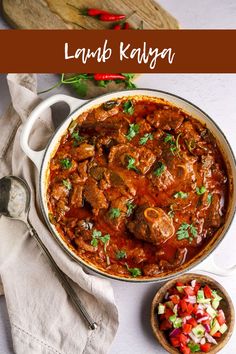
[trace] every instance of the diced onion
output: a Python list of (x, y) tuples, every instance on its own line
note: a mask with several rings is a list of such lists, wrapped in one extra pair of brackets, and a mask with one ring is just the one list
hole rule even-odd
[(195, 304), (196, 302), (196, 296), (188, 296), (188, 299), (187, 297), (186, 302), (188, 302), (192, 304)]
[(205, 332), (205, 337), (209, 343), (216, 344), (217, 344), (217, 342), (209, 333)]
[(209, 333), (211, 329), (209, 324), (204, 324), (204, 326), (206, 330), (207, 333)]
[(170, 337), (174, 337), (180, 334), (181, 334), (181, 332), (180, 328), (178, 328), (174, 329), (174, 330), (170, 332)]
[(202, 338), (197, 338), (192, 332), (188, 334), (190, 338), (195, 342), (193, 343), (198, 343), (196, 344), (200, 343), (201, 339)]
[(206, 339), (203, 337), (200, 342), (201, 346), (202, 345), (206, 343)]
[(191, 281), (191, 285), (194, 289), (196, 285), (196, 279), (195, 279)]
[(164, 297), (165, 300), (167, 300), (169, 296), (169, 292), (167, 292)]
[(196, 321), (199, 323), (201, 323), (201, 322), (209, 319), (209, 316), (205, 316), (200, 318)]

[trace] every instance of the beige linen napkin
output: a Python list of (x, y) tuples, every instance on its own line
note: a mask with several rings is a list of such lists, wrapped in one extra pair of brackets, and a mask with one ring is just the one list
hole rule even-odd
[[(107, 352), (117, 331), (118, 323), (118, 315), (114, 300), (112, 287), (107, 280), (85, 273), (81, 266), (67, 256), (52, 237), (44, 224), (37, 202), (38, 173), (32, 162), (25, 155), (20, 148), (19, 141), (21, 125), (27, 118), (30, 112), (39, 102), (36, 92), (36, 75), (22, 74), (9, 74), (7, 78), (12, 101), (12, 104), (0, 120), (0, 177), (11, 174), (25, 178), (30, 186), (32, 193), (30, 220), (44, 243), (61, 269), (73, 280), (73, 286), (91, 316), (99, 325), (97, 330), (93, 331), (89, 330), (80, 315), (74, 309), (63, 288), (53, 272), (47, 260), (34, 240), (30, 237), (25, 225), (21, 222), (0, 217), (0, 294), (4, 292), (10, 319), (14, 349), (17, 354), (102, 354)], [(44, 146), (53, 130), (50, 111), (48, 111), (38, 120), (37, 125), (32, 133), (30, 141), (33, 146), (39, 148)]]

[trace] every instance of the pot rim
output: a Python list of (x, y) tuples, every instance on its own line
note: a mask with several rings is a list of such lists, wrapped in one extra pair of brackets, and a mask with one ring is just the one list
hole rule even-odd
[[(190, 101), (180, 96), (167, 91), (147, 88), (134, 88), (136, 89), (125, 90), (103, 94), (91, 99), (87, 100), (69, 114), (58, 126), (50, 138), (45, 148), (40, 168), (39, 179), (39, 198), (41, 211), (51, 234), (65, 252), (74, 260), (82, 266), (99, 275), (110, 279), (132, 283), (146, 283), (165, 282), (171, 279), (187, 272), (192, 269), (192, 270), (212, 254), (213, 252), (219, 245), (225, 237), (231, 226), (235, 216), (236, 210), (236, 202), (231, 206), (232, 210), (232, 216), (228, 215), (230, 218), (229, 222), (226, 228), (222, 229), (217, 238), (207, 251), (194, 261), (193, 261), (183, 269), (173, 272), (162, 277), (142, 278), (127, 278), (110, 274), (86, 262), (71, 249), (66, 243), (61, 236), (57, 235), (48, 218), (44, 204), (42, 186), (42, 181), (46, 178), (43, 175), (43, 169), (45, 162), (45, 158), (48, 151), (51, 146), (52, 141), (57, 135), (63, 125), (78, 111), (87, 105), (97, 101), (101, 98), (109, 96), (114, 96), (118, 94), (122, 98), (122, 93), (126, 96), (145, 96), (145, 93), (141, 94), (140, 92), (144, 91), (148, 94), (153, 92), (167, 95), (178, 99), (188, 104), (198, 111), (209, 120), (224, 139), (228, 149), (230, 151), (233, 163), (229, 166), (236, 171), (236, 158), (229, 142), (224, 133), (218, 125), (206, 112)], [(196, 119), (198, 117), (192, 117)], [(95, 102), (94, 106), (96, 106)]]

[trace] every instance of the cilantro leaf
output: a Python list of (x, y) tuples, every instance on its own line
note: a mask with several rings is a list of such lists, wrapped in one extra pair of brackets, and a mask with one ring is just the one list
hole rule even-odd
[(132, 102), (133, 101), (129, 100), (123, 103), (123, 112), (130, 115), (133, 115), (134, 111), (134, 107)]
[(196, 187), (196, 191), (197, 195), (201, 195), (205, 193), (206, 191), (206, 187), (204, 186), (200, 186), (202, 187)]
[(126, 214), (128, 217), (132, 215), (133, 211), (134, 210), (136, 206), (131, 202), (133, 201), (128, 201), (126, 205), (127, 209), (127, 210)]
[(116, 258), (119, 260), (125, 258), (127, 258), (127, 255), (125, 251), (123, 250), (118, 250), (116, 253)]
[(189, 234), (189, 232), (191, 233), (193, 237), (197, 237), (197, 230), (196, 228), (193, 224), (189, 224), (185, 222), (183, 223), (182, 223), (177, 231), (177, 239), (180, 240), (185, 239), (189, 239), (191, 243), (192, 239)]
[(73, 134), (72, 132), (71, 137), (75, 140), (75, 144), (76, 143), (84, 141), (84, 137), (80, 136), (79, 131), (78, 129), (77, 131), (73, 131)]
[(111, 208), (109, 212), (109, 215), (111, 219), (114, 219), (119, 217), (120, 215), (120, 209), (118, 208)]
[(127, 264), (126, 265), (127, 269), (131, 275), (131, 276), (135, 278), (142, 275), (142, 273), (140, 269), (138, 268), (129, 268)]
[(153, 174), (158, 177), (160, 177), (165, 170), (166, 168), (165, 164), (160, 161), (157, 163), (157, 167), (154, 171)]
[(63, 179), (62, 182), (65, 187), (69, 190), (73, 189), (72, 188), (72, 185), (70, 181), (71, 180), (65, 179)]
[(68, 158), (64, 158), (66, 159), (61, 159), (60, 161), (61, 167), (62, 165), (63, 169), (67, 169), (71, 168), (72, 164), (71, 160)]
[(177, 192), (172, 196), (176, 199), (178, 198), (182, 199), (186, 199), (188, 197), (188, 193), (180, 191), (178, 192)]
[(153, 140), (153, 135), (151, 133), (148, 133), (144, 134), (144, 136), (140, 138), (139, 143), (140, 145), (144, 145), (146, 144), (148, 140)]
[(130, 124), (129, 126), (129, 130), (126, 136), (126, 137), (129, 141), (131, 140), (138, 134), (139, 130), (139, 125), (137, 124)]
[(135, 159), (133, 157), (129, 156), (127, 156), (128, 161), (127, 168), (129, 170), (133, 170), (137, 172), (138, 170), (135, 165)]

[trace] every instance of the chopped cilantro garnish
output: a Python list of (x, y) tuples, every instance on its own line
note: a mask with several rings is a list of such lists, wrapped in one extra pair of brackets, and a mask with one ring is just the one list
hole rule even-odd
[(102, 232), (98, 230), (95, 229), (94, 231), (93, 229), (91, 244), (93, 247), (97, 247), (98, 245), (98, 241), (100, 240), (104, 245), (104, 250), (106, 253), (106, 246), (109, 240), (110, 240), (110, 236), (111, 235), (107, 234), (103, 236), (102, 237)]
[(196, 237), (197, 235), (197, 231), (194, 225), (193, 224), (189, 224), (184, 222), (185, 223), (182, 223), (177, 231), (177, 236), (178, 240), (186, 239), (190, 239), (190, 238), (189, 231), (193, 237)]
[(180, 191), (178, 192), (177, 192), (172, 196), (176, 199), (178, 198), (185, 199), (188, 197), (188, 193)]
[(130, 115), (133, 115), (134, 111), (134, 107), (132, 102), (133, 101), (129, 100), (125, 102), (124, 101), (123, 108), (123, 112)]
[(204, 186), (200, 186), (202, 187), (196, 187), (196, 191), (197, 195), (201, 195), (205, 193), (206, 191), (206, 187)]
[(120, 209), (118, 208), (111, 208), (109, 211), (109, 215), (111, 219), (114, 219), (119, 217), (120, 215)]
[(63, 180), (62, 181), (63, 185), (69, 190), (73, 189), (72, 188), (72, 185), (70, 181), (71, 180), (65, 179)]
[(67, 158), (60, 160), (60, 162), (61, 166), (65, 169), (67, 169), (71, 168), (72, 164), (71, 160), (68, 158)]
[(140, 269), (138, 268), (129, 268), (128, 264), (126, 263), (127, 270), (128, 270), (132, 277), (137, 277), (142, 275), (142, 273)]
[(129, 126), (129, 130), (126, 136), (126, 137), (129, 141), (133, 139), (139, 131), (139, 125), (137, 124), (130, 124)]
[(128, 201), (126, 205), (127, 209), (127, 210), (126, 214), (128, 217), (132, 215), (133, 211), (134, 210), (136, 206), (131, 202), (133, 201)]
[(124, 250), (120, 250), (116, 252), (116, 258), (120, 260), (120, 259), (127, 258), (126, 252)]
[(84, 139), (84, 137), (80, 136), (78, 129), (77, 131), (73, 131), (73, 134), (72, 132), (71, 136), (74, 140), (74, 142), (79, 143), (77, 142), (82, 142)]
[(162, 175), (162, 174), (165, 170), (166, 168), (165, 164), (159, 161), (157, 164), (157, 168), (154, 170), (153, 174), (158, 177)]
[(146, 144), (148, 140), (153, 140), (153, 135), (151, 133), (148, 133), (144, 134), (144, 136), (140, 138), (139, 143), (140, 145), (144, 145)]
[(129, 156), (127, 156), (128, 161), (127, 168), (129, 170), (133, 170), (138, 171), (138, 170), (135, 165), (135, 159), (133, 157)]

